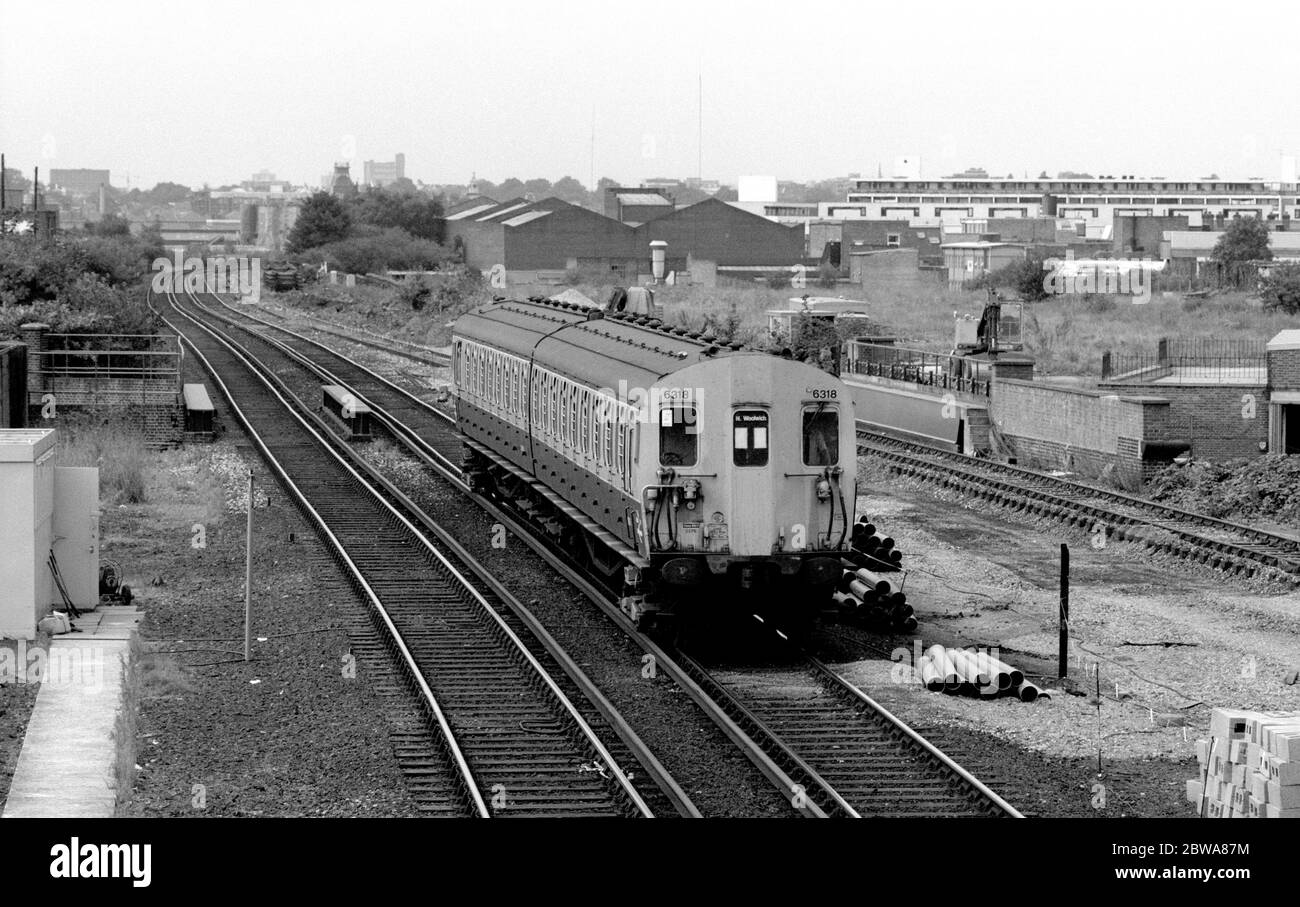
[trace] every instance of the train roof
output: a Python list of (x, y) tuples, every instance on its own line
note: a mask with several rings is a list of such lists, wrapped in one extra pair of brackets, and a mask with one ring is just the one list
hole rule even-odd
[(718, 358), (745, 352), (744, 345), (723, 343), (710, 334), (669, 327), (657, 319), (623, 313), (609, 313), (559, 301), (534, 298), (527, 300), (499, 299), (471, 311), (457, 321), (453, 333), (526, 357), (575, 379), (598, 386), (611, 386), (618, 380), (649, 383), (706, 358)]

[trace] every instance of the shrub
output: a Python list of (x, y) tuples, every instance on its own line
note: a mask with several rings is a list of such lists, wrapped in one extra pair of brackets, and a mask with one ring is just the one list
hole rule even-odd
[(1260, 294), (1266, 309), (1278, 310), (1292, 315), (1300, 313), (1300, 264), (1274, 264), (1269, 267), (1267, 276), (1260, 280)]

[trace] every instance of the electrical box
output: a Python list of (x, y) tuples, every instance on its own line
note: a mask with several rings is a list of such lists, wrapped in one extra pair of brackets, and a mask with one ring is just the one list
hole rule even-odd
[(55, 430), (49, 429), (0, 429), (0, 501), (4, 501), (4, 518), (0, 520), (0, 595), (0, 638), (34, 640), (37, 622), (49, 612), (55, 589), (48, 561), (53, 538)]
[(52, 429), (0, 429), (0, 501), (5, 501), (0, 526), (0, 620), (0, 638), (35, 639), (37, 623), (54, 608), (64, 609), (63, 595), (55, 581), (55, 565), (68, 598), (78, 609), (93, 609), (98, 603), (99, 543), (99, 480), (97, 467), (54, 467), (56, 431)]

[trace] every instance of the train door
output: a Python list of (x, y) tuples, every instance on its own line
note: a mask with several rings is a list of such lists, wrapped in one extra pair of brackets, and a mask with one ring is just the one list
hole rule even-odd
[(773, 511), (773, 482), (770, 471), (771, 415), (768, 408), (750, 405), (734, 408), (732, 416), (732, 464), (731, 513), (727, 515), (730, 525), (731, 551), (736, 554), (765, 554), (770, 552), (775, 536), (771, 522)]

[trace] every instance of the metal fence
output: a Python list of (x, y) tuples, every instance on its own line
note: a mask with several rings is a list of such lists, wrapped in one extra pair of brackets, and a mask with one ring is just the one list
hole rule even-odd
[(1177, 339), (1161, 338), (1154, 353), (1117, 353), (1109, 351), (1102, 355), (1102, 381), (1140, 383), (1150, 383), (1165, 378), (1186, 379), (1200, 382), (1251, 379), (1264, 380), (1267, 369), (1266, 342), (1257, 340)]
[(177, 337), (168, 335), (50, 334), (44, 336), (44, 349), (36, 354), (39, 372), (48, 377), (81, 378), (98, 381), (121, 380), (165, 381), (180, 382), (181, 354)]
[(988, 397), (990, 390), (989, 362), (959, 356), (854, 340), (847, 343), (848, 353), (847, 372), (911, 382), (922, 385)]

